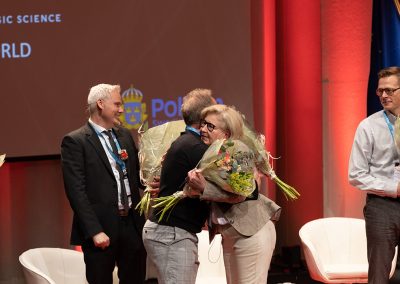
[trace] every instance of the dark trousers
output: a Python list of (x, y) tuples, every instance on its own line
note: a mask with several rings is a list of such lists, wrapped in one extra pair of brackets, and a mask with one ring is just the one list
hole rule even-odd
[(395, 252), (395, 247), (399, 244), (400, 230), (400, 199), (397, 199), (368, 194), (365, 207), (364, 208), (364, 215), (366, 223), (367, 246), (369, 267), (368, 276), (368, 283), (377, 284), (381, 284), (388, 283), (392, 262)]
[(144, 283), (146, 268), (146, 254), (141, 237), (141, 233), (136, 228), (131, 211), (128, 216), (120, 217), (119, 230), (116, 240), (111, 240), (110, 246), (104, 250), (100, 248), (95, 247), (92, 240), (90, 240), (82, 246), (86, 268), (86, 275), (87, 281), (91, 284), (112, 284), (112, 274), (116, 264), (118, 267), (118, 277), (121, 284), (140, 284)]

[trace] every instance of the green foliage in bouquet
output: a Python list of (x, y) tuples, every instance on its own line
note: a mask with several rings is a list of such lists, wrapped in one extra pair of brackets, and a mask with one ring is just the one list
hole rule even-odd
[(232, 188), (235, 192), (242, 193), (239, 195), (242, 195), (246, 192), (242, 192), (242, 189), (252, 187), (252, 180), (254, 179), (254, 175), (251, 173), (240, 172), (236, 172), (229, 174), (227, 182)]
[(154, 203), (153, 208), (157, 208), (162, 209), (158, 212), (159, 216), (159, 222), (163, 220), (165, 215), (167, 212), (171, 212), (176, 205), (177, 205), (180, 200), (186, 197), (185, 191), (178, 191), (173, 194), (173, 195), (161, 197), (158, 197), (153, 199)]
[(151, 195), (149, 191), (148, 193), (147, 187), (144, 191), (144, 193), (139, 203), (136, 205), (135, 210), (139, 210), (139, 214), (141, 215), (145, 214), (146, 218), (147, 216), (150, 208), (151, 200)]

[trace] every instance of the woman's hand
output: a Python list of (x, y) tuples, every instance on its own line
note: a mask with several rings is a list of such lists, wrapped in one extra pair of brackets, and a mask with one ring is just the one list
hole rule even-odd
[(205, 179), (199, 170), (195, 169), (193, 170), (191, 170), (188, 174), (188, 184), (192, 190), (194, 190), (200, 192), (200, 193), (203, 192), (206, 184), (206, 180)]

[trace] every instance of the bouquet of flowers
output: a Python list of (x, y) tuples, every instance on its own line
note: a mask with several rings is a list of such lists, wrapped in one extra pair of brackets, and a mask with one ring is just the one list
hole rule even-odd
[(271, 165), (270, 160), (274, 158), (266, 151), (265, 146), (265, 139), (264, 135), (258, 135), (251, 129), (249, 125), (245, 125), (244, 130), (244, 136), (241, 140), (255, 153), (255, 161), (257, 169), (263, 174), (267, 176), (276, 183), (283, 193), (287, 200), (296, 200), (300, 195), (300, 193), (296, 191), (296, 189), (282, 181), (276, 174)]
[[(247, 197), (252, 194), (256, 187), (254, 175), (256, 171), (255, 158), (253, 151), (245, 144), (239, 140), (226, 139), (228, 140), (216, 140), (207, 150), (204, 154), (197, 167), (204, 177), (215, 184), (220, 188), (226, 191), (239, 195)], [(167, 212), (172, 209), (180, 200), (193, 194), (188, 194), (191, 188), (186, 184), (181, 192), (179, 191), (170, 196), (160, 197), (154, 199), (155, 203), (154, 208), (160, 208), (159, 215), (160, 222)]]
[(138, 152), (140, 167), (140, 177), (142, 184), (146, 185), (147, 187), (141, 200), (134, 209), (138, 209), (141, 215), (148, 212), (151, 200), (150, 194), (148, 191), (148, 183), (152, 181), (155, 177), (160, 176), (163, 157), (169, 148), (171, 144), (185, 129), (185, 124), (183, 120), (178, 120), (165, 123), (146, 130), (139, 129), (139, 152)]
[(4, 155), (0, 155), (0, 167), (3, 165), (6, 155), (7, 154), (2, 154)]

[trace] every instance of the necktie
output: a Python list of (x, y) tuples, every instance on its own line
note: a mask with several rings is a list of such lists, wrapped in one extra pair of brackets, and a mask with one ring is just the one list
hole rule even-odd
[[(125, 213), (127, 213), (129, 209), (129, 203), (124, 180), (124, 174), (121, 167), (120, 167), (119, 163), (115, 163), (117, 164), (117, 169), (119, 173), (120, 179), (120, 183), (121, 187), (120, 196), (121, 202), (124, 208)], [(112, 150), (116, 157), (119, 157), (118, 151), (114, 140), (112, 134), (112, 130), (104, 131), (104, 133), (108, 136), (110, 144), (112, 148)]]
[(107, 130), (109, 131), (104, 131), (104, 133), (108, 136), (111, 147), (114, 154), (118, 157), (118, 152), (115, 141), (114, 140), (112, 134), (112, 130)]

